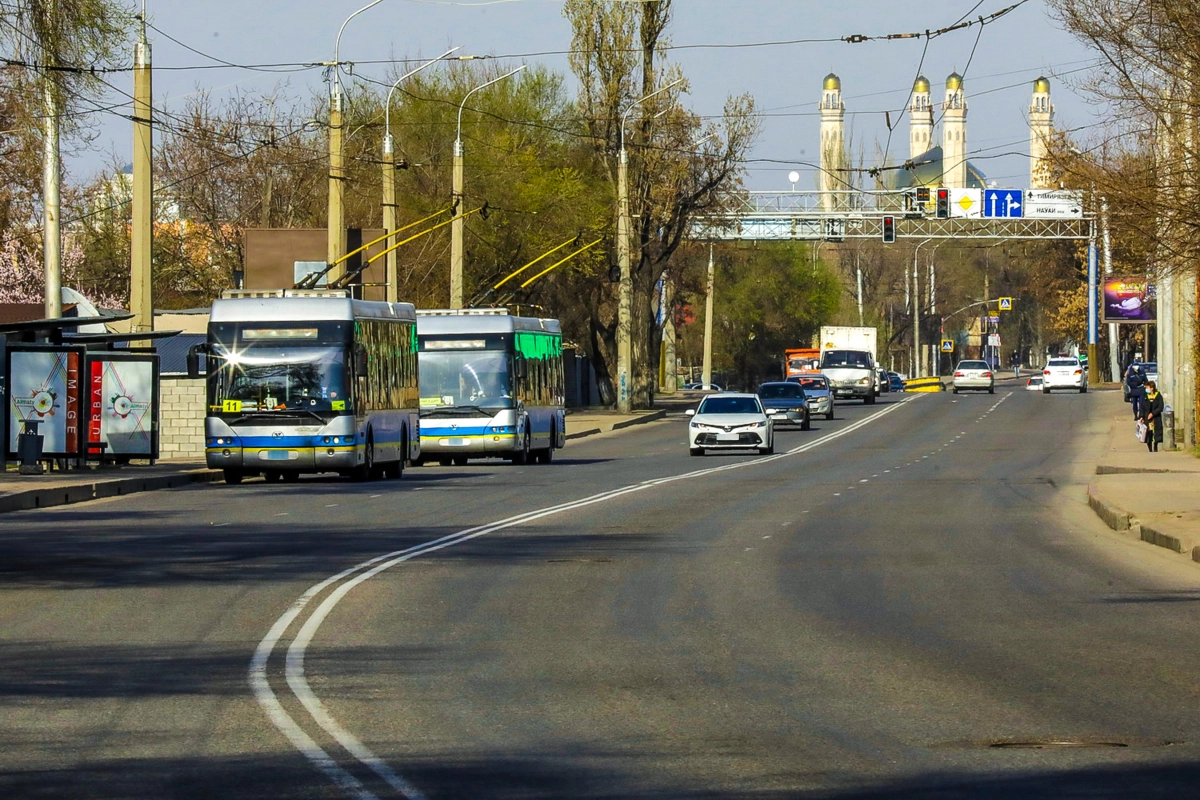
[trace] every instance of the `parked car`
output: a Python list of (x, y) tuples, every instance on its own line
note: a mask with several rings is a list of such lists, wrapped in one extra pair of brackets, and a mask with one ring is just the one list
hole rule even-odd
[(714, 384), (706, 384), (698, 382), (690, 383), (683, 386), (683, 390), (689, 390), (713, 392), (720, 392), (724, 391), (720, 385)]
[(1050, 358), (1042, 373), (1043, 379), (1042, 392), (1048, 394), (1054, 389), (1074, 389), (1081, 393), (1086, 393), (1088, 388), (1086, 367), (1075, 357), (1059, 357)]
[(686, 413), (690, 418), (687, 437), (691, 456), (701, 456), (709, 449), (757, 449), (760, 454), (768, 455), (774, 452), (773, 423), (768, 417), (757, 395), (738, 393), (723, 393), (704, 397), (697, 410), (688, 409)]
[(894, 372), (888, 372), (889, 384), (890, 391), (895, 392), (901, 392), (905, 391), (905, 383), (903, 378), (898, 374)]
[(810, 416), (823, 415), (829, 420), (834, 419), (833, 412), (834, 403), (829, 381), (825, 376), (815, 373), (789, 376), (785, 382), (799, 384), (805, 393)]
[(953, 375), (953, 393), (958, 393), (965, 390), (978, 390), (994, 393), (994, 375), (991, 367), (986, 361), (978, 360), (966, 360), (958, 362)]
[(756, 392), (766, 412), (777, 428), (784, 425), (798, 427), (802, 430), (810, 430), (810, 415), (804, 390), (797, 382), (769, 382), (761, 384)]
[(1039, 375), (1028, 378), (1026, 390), (1035, 391), (1041, 390), (1043, 385), (1043, 377)]
[(1158, 362), (1147, 362), (1142, 365), (1142, 371), (1144, 376), (1147, 381), (1154, 381), (1157, 386), (1158, 376)]

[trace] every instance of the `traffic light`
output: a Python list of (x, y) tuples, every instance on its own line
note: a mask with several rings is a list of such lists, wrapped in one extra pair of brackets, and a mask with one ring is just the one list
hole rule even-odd
[(891, 215), (885, 215), (882, 219), (882, 241), (885, 243), (894, 243), (896, 239), (895, 224), (895, 218)]
[(945, 188), (938, 188), (936, 196), (936, 218), (942, 219), (949, 218), (950, 214), (950, 200), (949, 189)]
[(929, 187), (917, 187), (915, 191), (916, 197), (916, 201), (923, 206), (929, 202), (930, 198), (930, 191)]

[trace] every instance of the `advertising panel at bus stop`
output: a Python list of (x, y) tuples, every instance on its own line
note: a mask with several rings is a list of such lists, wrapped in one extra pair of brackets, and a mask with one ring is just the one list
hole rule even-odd
[(81, 400), (84, 348), (77, 346), (14, 344), (7, 347), (8, 405), (6, 416), (6, 458), (16, 458), (18, 453), (18, 435), (25, 431), (25, 421), (37, 423), (37, 434), (43, 437), (42, 456), (57, 458), (75, 458), (81, 454), (83, 414)]
[(1156, 322), (1156, 286), (1144, 276), (1124, 277), (1109, 276), (1103, 279), (1101, 288), (1102, 294), (1102, 316), (1104, 322), (1145, 324)]

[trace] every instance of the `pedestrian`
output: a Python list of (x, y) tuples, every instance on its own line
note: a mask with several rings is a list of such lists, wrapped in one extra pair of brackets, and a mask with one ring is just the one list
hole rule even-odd
[(1131, 371), (1126, 383), (1128, 399), (1131, 404), (1134, 418), (1142, 419), (1142, 405), (1145, 395), (1145, 387), (1146, 381), (1139, 364), (1131, 365)]
[(1162, 417), (1165, 405), (1162, 395), (1158, 393), (1155, 381), (1146, 381), (1145, 386), (1145, 397), (1142, 402), (1143, 414), (1141, 418), (1148, 427), (1146, 442), (1149, 452), (1158, 452), (1158, 445), (1164, 441)]

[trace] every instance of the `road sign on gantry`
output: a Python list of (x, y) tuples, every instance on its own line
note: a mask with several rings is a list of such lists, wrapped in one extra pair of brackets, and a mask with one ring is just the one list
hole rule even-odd
[(1012, 310), (1013, 304), (1013, 297), (1001, 297), (999, 300), (999, 311), (1008, 311)]
[(1021, 190), (1005, 189), (985, 189), (983, 197), (984, 208), (983, 213), (985, 217), (994, 218), (1023, 218), (1023, 199)]
[(974, 188), (953, 188), (949, 190), (950, 214), (951, 218), (966, 218), (977, 219), (983, 217), (983, 211), (982, 190)]
[(951, 339), (941, 339), (941, 352), (946, 353), (952, 353), (954, 350), (954, 341)]
[(1025, 217), (1041, 219), (1083, 219), (1083, 192), (1079, 190), (1031, 190), (1025, 192)]

